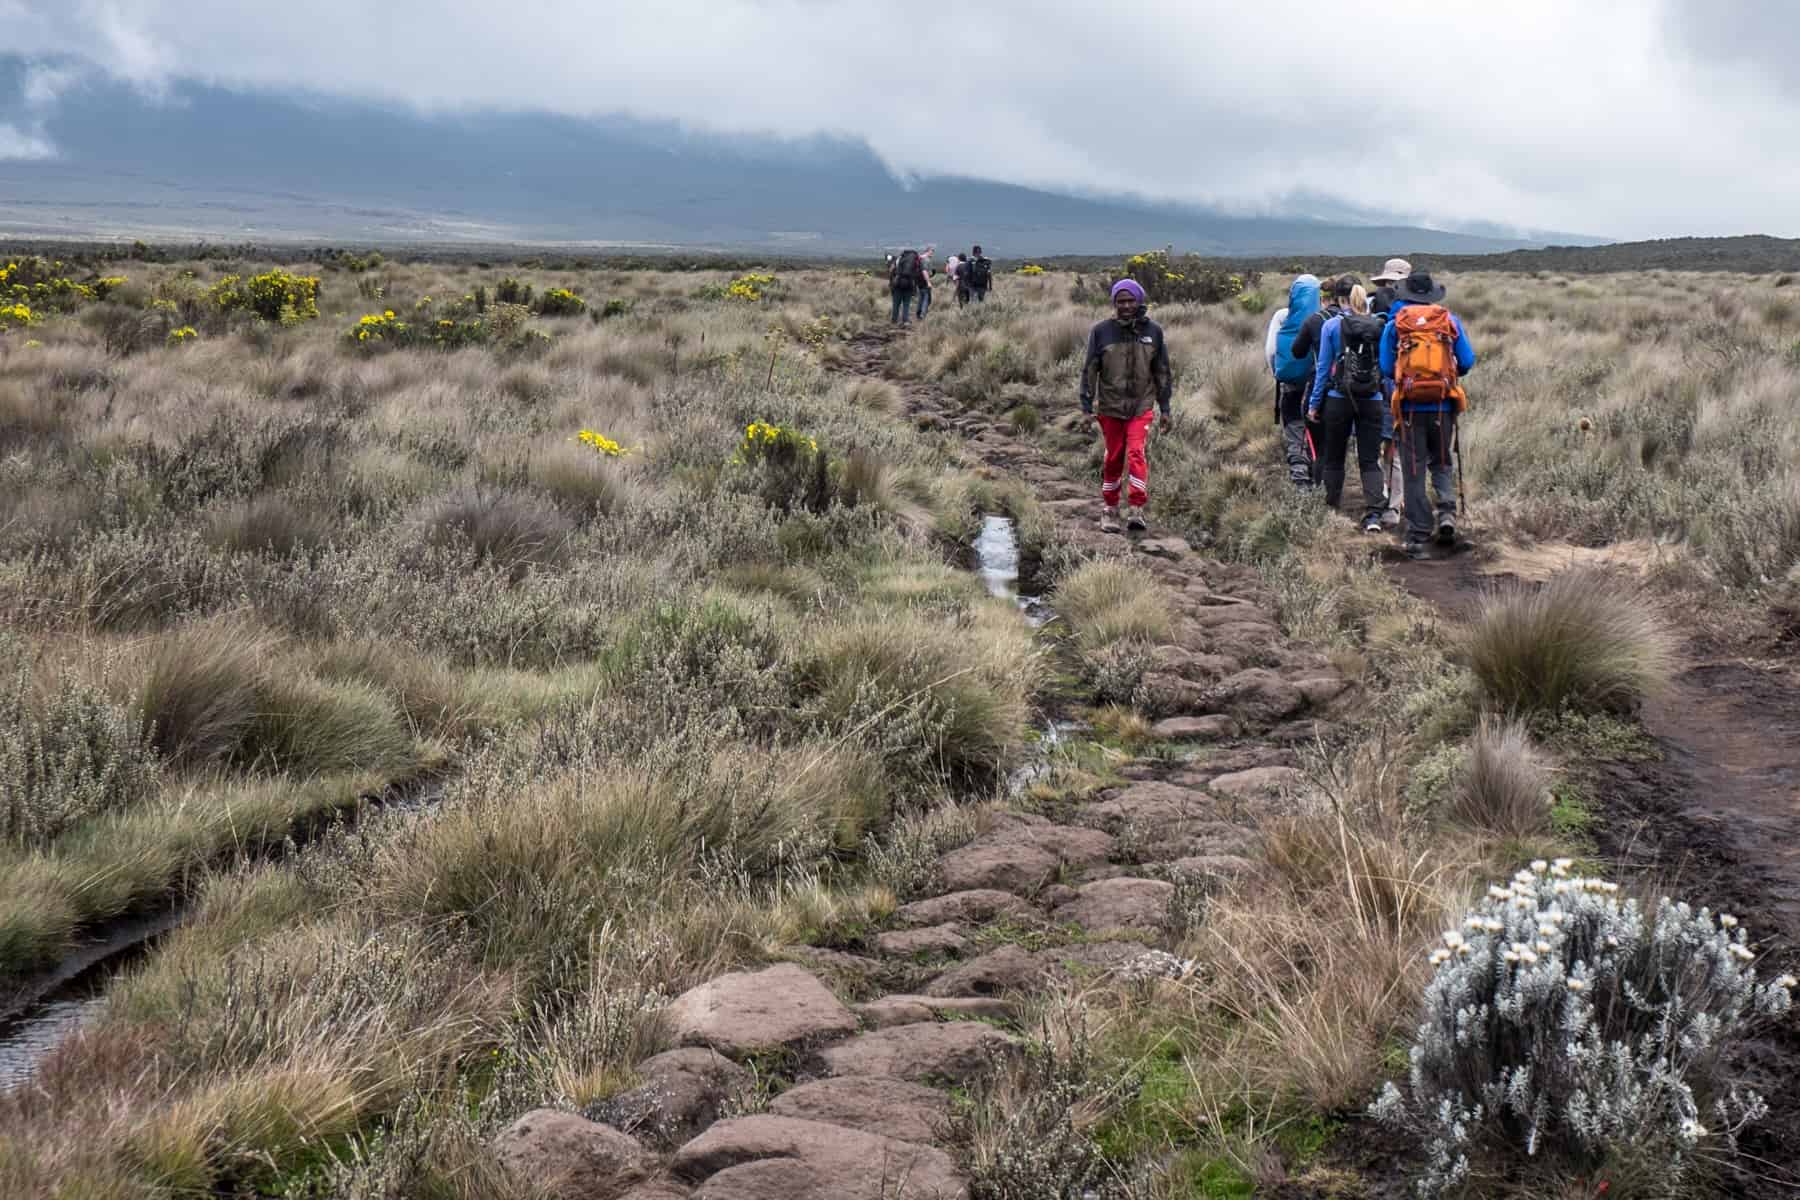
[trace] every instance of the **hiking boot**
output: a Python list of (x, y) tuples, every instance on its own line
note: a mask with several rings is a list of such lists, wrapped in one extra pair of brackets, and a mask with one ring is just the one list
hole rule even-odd
[(1147, 526), (1140, 508), (1134, 507), (1130, 509), (1126, 525), (1127, 530), (1133, 532), (1142, 532), (1146, 530)]
[(1438, 545), (1447, 547), (1454, 545), (1456, 538), (1456, 527), (1454, 519), (1450, 516), (1446, 515), (1439, 518), (1435, 533), (1435, 540)]
[(1429, 559), (1431, 555), (1427, 542), (1409, 539), (1403, 546), (1403, 553), (1409, 559), (1417, 561)]
[(1104, 533), (1117, 533), (1121, 530), (1117, 506), (1103, 508), (1099, 523), (1100, 530)]
[(1382, 532), (1382, 522), (1379, 514), (1369, 514), (1364, 519), (1361, 525), (1362, 531), (1367, 534), (1378, 534)]
[(1402, 515), (1397, 509), (1387, 509), (1380, 514), (1380, 522), (1383, 528), (1392, 528), (1398, 526), (1402, 520)]

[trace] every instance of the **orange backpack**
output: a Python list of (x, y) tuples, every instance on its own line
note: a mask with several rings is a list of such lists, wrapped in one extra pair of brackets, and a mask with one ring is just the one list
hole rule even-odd
[(1395, 387), (1391, 399), (1392, 411), (1397, 420), (1401, 417), (1404, 405), (1453, 401), (1458, 413), (1466, 411), (1468, 397), (1459, 383), (1455, 352), (1457, 330), (1449, 310), (1440, 305), (1414, 304), (1398, 310), (1391, 319), (1396, 323)]

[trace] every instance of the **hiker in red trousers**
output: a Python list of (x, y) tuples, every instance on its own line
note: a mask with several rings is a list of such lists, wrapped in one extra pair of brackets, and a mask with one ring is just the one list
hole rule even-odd
[(1141, 512), (1147, 501), (1146, 438), (1157, 409), (1165, 429), (1171, 421), (1172, 375), (1162, 329), (1144, 314), (1146, 298), (1143, 288), (1133, 278), (1116, 281), (1111, 290), (1115, 317), (1097, 323), (1090, 332), (1080, 385), (1080, 404), (1089, 430), (1097, 418), (1105, 438), (1100, 528), (1105, 532), (1119, 532), (1119, 498), (1123, 486), (1130, 511), (1125, 527), (1134, 532), (1147, 528)]

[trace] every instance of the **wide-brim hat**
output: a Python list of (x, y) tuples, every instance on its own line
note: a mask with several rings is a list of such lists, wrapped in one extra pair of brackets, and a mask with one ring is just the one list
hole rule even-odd
[(1381, 272), (1371, 277), (1371, 282), (1378, 284), (1398, 283), (1412, 273), (1412, 266), (1408, 261), (1400, 258), (1390, 258), (1384, 265)]
[(1414, 271), (1396, 285), (1396, 300), (1419, 304), (1437, 304), (1447, 296), (1447, 289), (1444, 285), (1435, 283), (1429, 273), (1424, 271)]

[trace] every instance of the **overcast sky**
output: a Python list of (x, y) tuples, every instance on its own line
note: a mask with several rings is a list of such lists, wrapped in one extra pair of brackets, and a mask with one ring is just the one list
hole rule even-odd
[[(1789, 0), (1443, 0), (1423, 25), (1416, 6), (1243, 0), (730, 0), (325, 0), (263, 5), (234, 0), (0, 0), (0, 48), (52, 63), (75, 54), (155, 95), (169, 79), (339, 94), (435, 109), (494, 107), (669, 117), (717, 129), (862, 136), (897, 170), (981, 175), (1021, 183), (1149, 195), (1263, 212), (1293, 193), (1329, 192), (1422, 222), (1478, 221), (1626, 238), (1758, 232), (1800, 237), (1800, 8)], [(25, 97), (0, 114), (0, 159), (54, 155), (46, 121), (77, 74), (49, 67), (32, 73)]]

